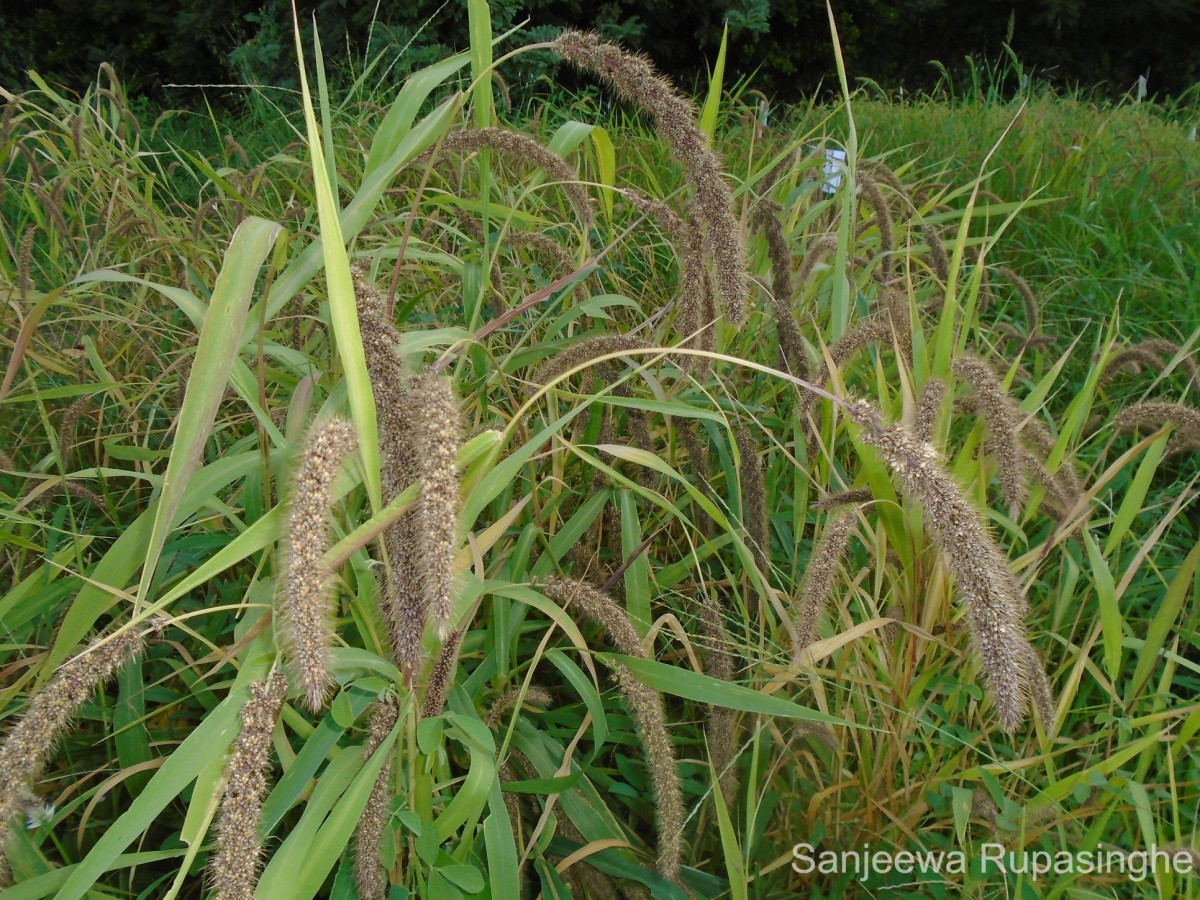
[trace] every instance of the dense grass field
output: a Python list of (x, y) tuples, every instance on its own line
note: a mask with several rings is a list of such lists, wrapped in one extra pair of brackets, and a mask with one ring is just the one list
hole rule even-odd
[[(243, 116), (195, 110), (145, 114), (107, 69), (83, 98), (45, 86), (6, 99), (0, 131), (0, 295), (4, 296), (0, 540), (0, 884), (4, 898), (158, 897), (1081, 897), (1196, 897), (1200, 756), (1197, 340), (1200, 336), (1200, 112), (1056, 96), (1044, 88), (889, 99), (867, 90), (788, 111), (718, 79), (693, 103), (621, 49), (568, 33), (549, 48), (596, 82), (593, 90), (510, 104), (484, 3), (471, 3), (473, 48), (414, 75), (395, 96), (374, 91), (375, 68), (319, 62), (300, 95), (256, 96)], [(939, 872), (817, 866), (818, 854), (860, 850), (943, 855)], [(1108, 867), (1090, 871), (1061, 853), (1102, 855)], [(1151, 872), (1127, 854), (1163, 850)]]

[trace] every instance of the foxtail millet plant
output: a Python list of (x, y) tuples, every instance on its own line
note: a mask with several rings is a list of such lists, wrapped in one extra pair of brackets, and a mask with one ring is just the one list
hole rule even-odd
[(924, 224), (921, 228), (921, 232), (929, 248), (929, 260), (934, 273), (941, 282), (945, 283), (949, 276), (950, 261), (939, 231), (934, 225)]
[[(892, 345), (895, 334), (892, 323), (883, 317), (872, 317), (861, 321), (851, 328), (835, 343), (828, 350), (828, 360), (824, 359), (811, 380), (818, 386), (824, 387), (831, 377), (832, 369), (839, 369), (856, 353), (862, 350), (872, 343)], [(810, 391), (803, 391), (797, 406), (797, 414), (802, 421), (807, 418), (816, 401), (816, 395)], [(900, 351), (903, 356), (903, 347), (899, 346)]]
[(767, 293), (776, 326), (776, 333), (783, 362), (787, 370), (797, 377), (803, 379), (807, 377), (808, 369), (803, 340), (794, 312), (794, 294), (791, 271), (791, 250), (778, 215), (781, 208), (771, 201), (761, 200), (755, 207), (754, 222), (766, 239), (772, 276), (770, 289)]
[(1175, 342), (1164, 339), (1148, 339), (1129, 346), (1107, 358), (1102, 371), (1101, 384), (1109, 382), (1122, 370), (1131, 369), (1135, 374), (1142, 370), (1153, 371), (1161, 373), (1165, 371), (1167, 363), (1178, 356), (1179, 360), (1178, 366), (1190, 380), (1196, 380), (1200, 372), (1200, 367), (1190, 355), (1179, 356), (1183, 349)]
[[(383, 764), (355, 829), (353, 838), (355, 882), (359, 900), (385, 900), (388, 892), (388, 877), (380, 859), (380, 848), (389, 813), (393, 792), (391, 759)], [(369, 759), (377, 750), (395, 725), (399, 711), (395, 698), (380, 699), (372, 708), (368, 722), (368, 734), (363, 746), (364, 760)]]
[(608, 354), (651, 349), (651, 345), (637, 336), (621, 334), (607, 334), (581, 341), (570, 346), (551, 357), (538, 366), (531, 375), (531, 391), (558, 381), (565, 373)]
[[(737, 794), (738, 780), (735, 758), (738, 747), (733, 709), (710, 703), (704, 732), (711, 766), (717, 777), (717, 786), (726, 802), (732, 804)], [(706, 675), (728, 682), (734, 682), (733, 656), (734, 645), (723, 623), (719, 603), (705, 590), (699, 602), (700, 633), (704, 641), (704, 666)]]
[(1017, 436), (1021, 417), (1019, 409), (995, 376), (990, 366), (972, 355), (964, 354), (953, 360), (952, 369), (955, 376), (969, 384), (973, 391), (975, 407), (987, 427), (987, 447), (997, 463), (1001, 488), (1011, 515), (1022, 508), (1029, 497), (1021, 466), (1022, 457)]
[(333, 482), (344, 460), (357, 449), (358, 441), (354, 427), (347, 419), (335, 418), (313, 427), (305, 443), (292, 490), (287, 530), (288, 556), (286, 583), (279, 605), (282, 645), (295, 670), (305, 704), (310, 711), (317, 712), (323, 707), (331, 685), (328, 669), (328, 657), (334, 640), (330, 592), (334, 575), (322, 559), (330, 543), (329, 537)]
[(763, 464), (758, 454), (757, 444), (749, 430), (741, 424), (734, 429), (739, 456), (739, 488), (741, 519), (747, 542), (759, 570), (765, 575), (769, 572), (769, 533), (766, 506), (766, 491)]
[(552, 42), (552, 49), (577, 68), (593, 73), (614, 89), (621, 97), (639, 107), (651, 117), (659, 135), (682, 165), (694, 193), (696, 218), (704, 223), (706, 242), (714, 261), (717, 281), (729, 320), (736, 324), (744, 318), (748, 285), (744, 243), (739, 222), (734, 214), (732, 192), (722, 177), (719, 159), (706, 146), (705, 136), (698, 126), (696, 105), (678, 93), (670, 81), (658, 74), (648, 59), (600, 39), (597, 34), (566, 29)]
[(855, 521), (853, 514), (843, 511), (832, 514), (820, 536), (814, 544), (802, 579), (800, 596), (794, 615), (796, 637), (793, 649), (793, 660), (798, 663), (802, 653), (816, 638), (817, 626), (832, 597), (838, 569), (847, 552)]
[(918, 400), (913, 425), (914, 434), (917, 439), (926, 443), (934, 443), (936, 439), (936, 428), (946, 394), (946, 384), (939, 379), (932, 378), (925, 383)]
[(809, 280), (817, 265), (823, 262), (837, 249), (838, 239), (833, 233), (817, 237), (805, 250), (804, 257), (795, 279), (795, 283), (801, 291)]
[(157, 623), (141, 629), (128, 629), (97, 638), (82, 652), (58, 668), (50, 679), (31, 699), (26, 709), (0, 745), (0, 889), (12, 883), (6, 846), (12, 821), (33, 798), (32, 785), (42, 772), (78, 710), (104, 684), (141, 652), (147, 636), (158, 631), (161, 626)]
[(1187, 451), (1200, 451), (1200, 410), (1181, 403), (1162, 401), (1146, 401), (1124, 407), (1113, 420), (1113, 427), (1117, 432), (1139, 429), (1158, 429), (1168, 425), (1172, 426), (1173, 432), (1167, 444), (1166, 453), (1171, 454)]
[[(447, 640), (453, 626), (454, 558), (458, 543), (459, 482), (457, 456), (463, 437), (464, 427), (461, 406), (450, 379), (429, 368), (414, 376), (407, 391), (410, 421), (412, 452), (422, 489), (411, 514), (419, 536), (417, 576), (420, 594), (429, 612), (437, 639)], [(423, 617), (405, 624), (410, 628), (408, 654), (418, 649), (425, 622)], [(401, 657), (409, 667), (415, 664), (417, 657), (402, 653)]]
[(266, 678), (251, 685), (249, 698), (241, 710), (241, 728), (225, 768), (226, 782), (217, 819), (215, 852), (209, 867), (209, 879), (214, 891), (214, 900), (254, 900), (263, 845), (259, 829), (263, 802), (267, 793), (272, 743), (271, 738), (287, 695), (287, 678), (276, 668)]
[(1027, 281), (1012, 269), (1004, 266), (995, 266), (993, 271), (1005, 278), (1012, 284), (1021, 298), (1025, 311), (1028, 335), (1033, 336), (1039, 333), (1041, 325), (1040, 303)]
[[(673, 247), (679, 272), (675, 303), (678, 311), (676, 330), (682, 336), (690, 339), (687, 346), (704, 351), (715, 350), (715, 314), (712, 279), (706, 260), (703, 234), (697, 225), (682, 218), (664, 201), (649, 197), (636, 190), (621, 187), (618, 192), (656, 225)], [(711, 359), (686, 355), (679, 362), (681, 369), (705, 377), (711, 369)]]
[(890, 209), (875, 179), (860, 171), (857, 182), (862, 197), (868, 207), (872, 212), (880, 234), (880, 272), (885, 283), (891, 279), (894, 267), (895, 239), (893, 220)]
[(458, 628), (451, 632), (442, 643), (431, 669), (423, 700), (421, 714), (425, 718), (439, 716), (443, 711), (457, 665), (464, 629)]
[[(613, 673), (630, 707), (643, 746), (656, 803), (656, 827), (658, 838), (658, 866), (661, 873), (671, 881), (678, 882), (682, 855), (682, 833), (686, 816), (676, 764), (676, 756), (667, 725), (661, 696), (632, 675), (627, 668), (618, 664), (613, 666)], [(611, 644), (624, 655), (649, 658), (627, 613), (608, 596), (590, 585), (570, 579), (552, 578), (540, 585), (540, 590), (570, 613), (577, 613), (602, 627)]]
[(876, 449), (901, 482), (907, 496), (918, 499), (926, 513), (925, 524), (943, 554), (965, 606), (971, 635), (980, 659), (982, 672), (1006, 732), (1013, 733), (1026, 715), (1030, 694), (1031, 655), (1022, 619), (1027, 604), (1003, 554), (985, 526), (981, 516), (945, 468), (932, 445), (918, 440), (901, 424), (885, 425), (879, 411), (862, 399), (850, 405), (849, 416), (859, 427), (860, 440)]
[(850, 489), (831, 494), (813, 503), (812, 508), (817, 511), (829, 511), (845, 505), (855, 505), (870, 502), (875, 498), (870, 489)]

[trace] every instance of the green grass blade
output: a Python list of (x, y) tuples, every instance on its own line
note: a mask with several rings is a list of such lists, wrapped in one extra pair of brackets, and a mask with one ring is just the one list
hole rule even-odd
[(330, 313), (337, 352), (345, 376), (351, 413), (356, 428), (366, 487), (373, 509), (381, 507), (380, 459), (375, 404), (367, 369), (357, 314), (355, 295), (340, 220), (341, 212), (333, 185), (329, 177), (304, 65), (299, 22), (295, 20), (296, 51), (300, 66), (301, 91), (317, 201), (322, 253), (327, 282)]

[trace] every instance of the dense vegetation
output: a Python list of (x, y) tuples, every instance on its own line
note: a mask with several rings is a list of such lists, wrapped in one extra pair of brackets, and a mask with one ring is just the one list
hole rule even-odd
[[(1045, 94), (895, 104), (861, 95), (779, 116), (755, 94), (710, 92), (698, 108), (620, 48), (570, 33), (546, 48), (602, 87), (529, 109), (506, 109), (485, 3), (471, 4), (471, 51), (436, 62), (386, 94), (369, 68), (303, 85), (304, 106), (209, 129), (198, 115), (139, 121), (110, 69), (78, 100), (42, 85), (6, 103), (0, 133), (0, 294), (5, 300), (0, 615), (0, 874), (12, 897), (252, 897), (298, 897), (509, 896), (519, 880), (528, 895), (854, 896), (891, 887), (930, 896), (1195, 896), (1195, 881), (1163, 870), (1138, 883), (1114, 874), (1040, 879), (979, 869), (946, 876), (797, 874), (791, 847), (935, 850), (1165, 848), (1196, 858), (1198, 543), (1196, 361), (1200, 156), (1181, 119), (1138, 104), (1106, 109)], [(823, 171), (834, 147), (847, 165)]]

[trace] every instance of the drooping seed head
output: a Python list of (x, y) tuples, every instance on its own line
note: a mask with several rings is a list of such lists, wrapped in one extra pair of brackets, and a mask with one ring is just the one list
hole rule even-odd
[(608, 334), (578, 342), (554, 355), (540, 365), (532, 374), (531, 381), (538, 386), (549, 384), (556, 381), (567, 372), (588, 362), (610, 354), (650, 349), (651, 345), (638, 337), (621, 334)]
[(0, 746), (0, 888), (7, 887), (6, 878), (10, 878), (6, 848), (10, 824), (32, 796), (31, 787), (43, 770), (80, 707), (119, 670), (141, 652), (146, 636), (161, 627), (157, 625), (148, 628), (127, 630), (96, 639), (81, 653), (58, 668), (54, 674), (34, 696)]
[(1021, 618), (1027, 605), (1003, 554), (987, 530), (980, 515), (944, 467), (932, 445), (917, 440), (908, 430), (898, 425), (885, 425), (878, 410), (863, 400), (850, 404), (849, 417), (860, 426), (861, 440), (875, 448), (900, 481), (907, 495), (917, 499), (925, 510), (925, 524), (943, 554), (967, 611), (967, 619), (984, 676), (1006, 732), (1013, 732), (1025, 717), (1030, 691), (1028, 643)]
[(1121, 431), (1140, 429), (1157, 429), (1169, 424), (1174, 428), (1167, 445), (1166, 452), (1170, 454), (1186, 451), (1200, 451), (1200, 410), (1178, 403), (1162, 401), (1147, 401), (1128, 406), (1121, 410), (1113, 422), (1114, 430)]
[[(661, 696), (639, 680), (623, 665), (613, 665), (614, 675), (630, 707), (643, 746), (656, 803), (656, 828), (658, 836), (658, 868), (665, 878), (678, 882), (685, 812), (676, 764), (676, 754), (670, 738)], [(626, 611), (605, 594), (586, 584), (568, 579), (553, 578), (540, 585), (541, 591), (572, 614), (578, 613), (602, 627), (612, 645), (626, 656), (648, 657)]]
[[(391, 759), (384, 762), (353, 834), (355, 880), (359, 900), (385, 900), (388, 890), (388, 876), (380, 860), (380, 850), (393, 794)], [(369, 721), (367, 738), (363, 745), (364, 756), (367, 760), (375, 753), (395, 725), (398, 715), (398, 708), (394, 698), (377, 702), (372, 709)]]
[(823, 615), (833, 594), (838, 568), (846, 554), (854, 523), (853, 515), (842, 512), (834, 515), (827, 523), (821, 536), (814, 545), (802, 580), (801, 593), (795, 614), (796, 642), (793, 649), (794, 660), (798, 661), (803, 650), (815, 640), (818, 622)]
[(931, 378), (922, 389), (915, 416), (914, 427), (914, 433), (918, 440), (928, 443), (933, 443), (935, 438), (937, 421), (941, 411), (946, 392), (946, 384), (939, 379)]
[(734, 215), (732, 193), (722, 177), (718, 159), (706, 146), (705, 136), (697, 124), (697, 111), (694, 104), (680, 95), (669, 81), (658, 74), (646, 58), (601, 40), (596, 34), (569, 29), (563, 31), (554, 43), (555, 51), (574, 66), (597, 75), (624, 99), (640, 107), (652, 118), (659, 136), (671, 149), (673, 157), (681, 163), (694, 193), (697, 220), (704, 223), (709, 248), (714, 260), (718, 283), (728, 318), (736, 324), (743, 319), (748, 288), (744, 245), (739, 223)]
[(929, 248), (929, 258), (933, 269), (939, 280), (945, 283), (949, 276), (950, 261), (940, 234), (934, 226), (926, 224), (921, 227), (922, 234)]
[(998, 465), (1001, 488), (1006, 501), (1012, 511), (1022, 509), (1028, 498), (1028, 491), (1024, 481), (1021, 464), (1022, 457), (1017, 437), (1022, 416), (1016, 404), (1004, 389), (989, 366), (977, 357), (963, 355), (954, 360), (952, 367), (955, 376), (967, 382), (974, 392), (975, 408), (985, 421), (988, 430), (987, 445)]
[(280, 624), (283, 645), (296, 671), (306, 706), (314, 713), (322, 708), (331, 683), (328, 673), (328, 657), (334, 640), (330, 592), (334, 575), (322, 559), (330, 544), (330, 518), (333, 482), (344, 459), (357, 449), (357, 434), (349, 420), (334, 418), (312, 429), (305, 443), (293, 487), (288, 522), (288, 559), (285, 589), (280, 599)]
[(259, 828), (262, 805), (268, 790), (267, 775), (270, 769), (271, 738), (287, 693), (287, 681), (281, 670), (275, 670), (266, 678), (251, 685), (249, 698), (241, 710), (241, 729), (225, 768), (226, 784), (218, 814), (216, 848), (210, 867), (210, 880), (216, 900), (253, 900), (256, 886), (263, 847)]
[(895, 248), (894, 228), (891, 212), (875, 179), (864, 173), (859, 173), (858, 181), (863, 199), (871, 210), (880, 234), (880, 270), (885, 282), (891, 278), (894, 266), (893, 259)]
[(768, 201), (760, 201), (755, 208), (755, 225), (765, 234), (772, 274), (772, 284), (768, 296), (776, 325), (776, 332), (783, 363), (791, 374), (804, 380), (807, 376), (808, 370), (803, 341), (795, 316), (793, 304), (794, 292), (791, 273), (792, 252), (778, 216), (779, 206)]
[(736, 439), (740, 456), (739, 477), (742, 523), (750, 550), (760, 571), (767, 574), (769, 564), (769, 534), (766, 508), (765, 483), (762, 463), (758, 454), (757, 445), (748, 429), (740, 425), (736, 429)]
[(1008, 280), (1016, 289), (1022, 300), (1025, 311), (1028, 331), (1031, 335), (1037, 333), (1040, 329), (1040, 304), (1032, 289), (1026, 280), (1009, 267), (997, 266), (994, 271)]

